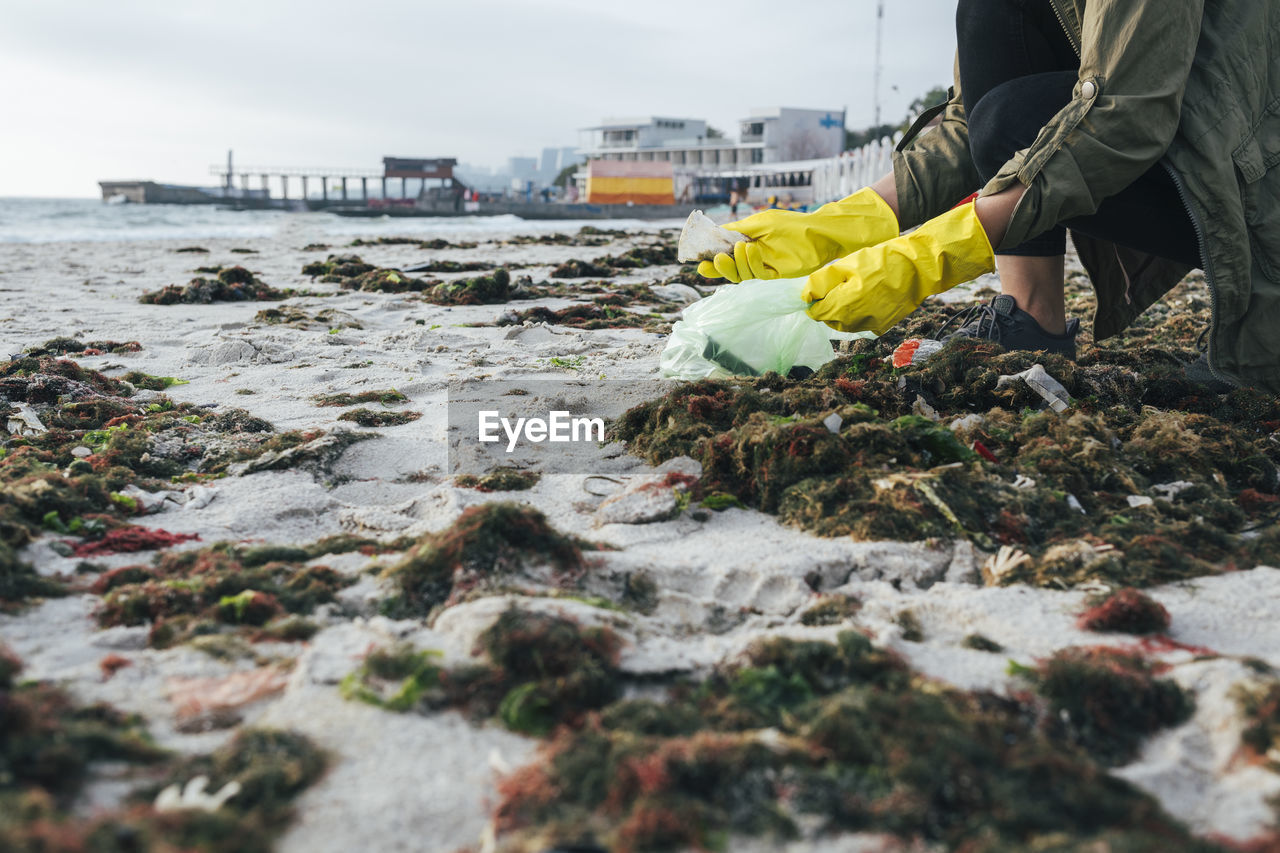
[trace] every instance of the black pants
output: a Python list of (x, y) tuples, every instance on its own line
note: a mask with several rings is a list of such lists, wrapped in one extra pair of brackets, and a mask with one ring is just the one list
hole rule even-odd
[[(960, 79), (968, 120), (971, 155), (982, 182), (988, 182), (1017, 151), (1029, 147), (1049, 120), (1070, 101), (1078, 76), (1079, 60), (1047, 0), (959, 0), (956, 17)], [(1120, 192), (1104, 200), (1095, 214), (1066, 222), (998, 255), (1053, 256), (1065, 253), (1066, 228), (1158, 256), (1200, 267), (1198, 243), (1191, 220), (1168, 173), (1158, 163)]]

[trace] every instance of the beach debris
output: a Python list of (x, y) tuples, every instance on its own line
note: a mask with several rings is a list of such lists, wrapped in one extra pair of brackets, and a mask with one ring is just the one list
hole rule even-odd
[(701, 210), (694, 210), (688, 216), (681, 232), (678, 244), (677, 260), (682, 263), (709, 260), (719, 253), (733, 254), (735, 244), (749, 239), (745, 234), (720, 227)]
[(892, 352), (891, 359), (893, 367), (900, 368), (922, 363), (942, 349), (944, 342), (937, 340), (929, 339), (911, 338), (898, 345)]
[(362, 238), (356, 238), (348, 245), (352, 247), (396, 245), (411, 245), (424, 250), (461, 249), (475, 249), (479, 244), (473, 241), (464, 241), (454, 242), (441, 238), (433, 238), (427, 239), (410, 237), (384, 236), (386, 237)]
[(311, 262), (303, 266), (301, 272), (313, 278), (319, 277), (328, 282), (340, 282), (375, 270), (376, 266), (365, 262), (357, 255), (329, 255), (325, 261)]
[(279, 325), (308, 330), (362, 329), (363, 325), (353, 316), (346, 312), (335, 309), (324, 309), (311, 315), (300, 308), (292, 306), (282, 306), (278, 308), (262, 309), (255, 316), (253, 321), (270, 325)]
[(165, 812), (192, 809), (210, 812), (214, 812), (221, 808), (225, 803), (241, 791), (241, 785), (236, 781), (227, 782), (217, 793), (205, 793), (209, 780), (208, 776), (201, 775), (193, 778), (181, 787), (175, 783), (163, 789), (157, 796), (153, 804), (156, 811)]
[(636, 478), (620, 492), (605, 499), (595, 511), (594, 518), (596, 526), (607, 524), (644, 524), (667, 520), (676, 517), (688, 502), (687, 494), (696, 489), (701, 475), (701, 465), (695, 460), (685, 457), (678, 457), (661, 464), (654, 474)]
[(1060, 414), (1068, 409), (1071, 403), (1071, 396), (1060, 382), (1048, 374), (1042, 364), (1036, 364), (1016, 374), (999, 376), (996, 386), (997, 391), (1020, 378), (1033, 390), (1042, 397), (1052, 410)]
[(396, 389), (391, 388), (383, 390), (371, 390), (356, 392), (339, 392), (314, 396), (312, 399), (315, 405), (325, 407), (347, 407), (372, 403), (378, 403), (384, 406), (390, 406), (401, 403), (408, 402), (408, 398)]
[(138, 341), (119, 342), (110, 340), (80, 341), (80, 339), (62, 336), (51, 339), (39, 346), (30, 348), (26, 351), (26, 355), (33, 357), (64, 355), (77, 355), (86, 356), (108, 354), (123, 354), (139, 352), (143, 349)]
[(188, 246), (179, 248), (172, 250), (176, 253), (189, 253), (208, 254), (209, 250), (206, 248), (198, 246)]
[(822, 424), (834, 435), (838, 435), (843, 424), (843, 417), (837, 412), (833, 412), (822, 420)]
[(703, 297), (699, 292), (687, 284), (675, 283), (671, 284), (658, 284), (650, 285), (649, 290), (661, 300), (685, 305), (694, 303)]
[(1030, 562), (1031, 558), (1028, 554), (1009, 545), (1001, 545), (996, 554), (989, 556), (981, 567), (981, 574), (985, 584), (989, 586), (1001, 585), (1003, 579), (1016, 569)]
[(284, 690), (289, 676), (278, 667), (268, 666), (233, 673), (224, 677), (168, 679), (166, 693), (180, 721), (233, 710), (274, 695)]
[(839, 624), (850, 620), (861, 610), (861, 602), (853, 596), (838, 594), (821, 596), (820, 600), (801, 614), (800, 623), (807, 626), (827, 626)]
[(966, 648), (978, 651), (993, 653), (999, 653), (1004, 651), (1004, 647), (1000, 644), (981, 634), (968, 634), (962, 641), (961, 645)]
[(46, 432), (47, 428), (33, 409), (25, 403), (16, 403), (10, 411), (8, 418), (7, 431), (12, 434), (19, 435), (32, 435)]
[(1280, 679), (1272, 678), (1255, 679), (1239, 684), (1232, 693), (1246, 724), (1241, 735), (1242, 744), (1246, 751), (1274, 771), (1280, 770)]
[(406, 267), (404, 272), (431, 273), (453, 273), (479, 271), (494, 269), (496, 265), (490, 262), (480, 261), (467, 261), (463, 262), (447, 260), (436, 260), (427, 262), (411, 267)]

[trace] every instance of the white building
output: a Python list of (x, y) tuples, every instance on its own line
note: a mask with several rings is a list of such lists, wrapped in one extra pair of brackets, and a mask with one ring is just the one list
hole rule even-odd
[(599, 126), (581, 129), (584, 137), (580, 152), (585, 159), (670, 161), (676, 166), (691, 167), (700, 171), (730, 170), (756, 164), (817, 159), (839, 156), (844, 146), (844, 111), (773, 107), (755, 110), (739, 122), (738, 140), (709, 136), (706, 120), (655, 116), (627, 119), (607, 119)]

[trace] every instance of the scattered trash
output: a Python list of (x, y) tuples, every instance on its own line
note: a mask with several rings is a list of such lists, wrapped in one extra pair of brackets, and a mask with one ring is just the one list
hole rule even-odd
[(697, 290), (687, 284), (674, 283), (670, 284), (658, 284), (650, 285), (650, 291), (660, 299), (669, 302), (685, 304), (691, 304), (700, 300), (702, 296)]
[(823, 425), (833, 434), (838, 435), (843, 422), (842, 416), (838, 413), (833, 412), (822, 421)]
[(719, 253), (732, 253), (734, 244), (748, 240), (746, 235), (720, 227), (700, 210), (694, 210), (688, 217), (681, 233), (678, 245), (677, 258), (680, 263), (709, 260)]
[(1018, 379), (1024, 380), (1028, 386), (1042, 397), (1052, 410), (1060, 414), (1070, 406), (1071, 398), (1065, 387), (1047, 372), (1042, 364), (1036, 364), (1031, 367), (1016, 374), (1000, 376), (996, 386), (997, 390), (1005, 387)]
[(892, 353), (892, 365), (897, 369), (924, 362), (931, 356), (939, 351), (943, 345), (942, 341), (930, 339), (911, 338), (902, 342)]
[(837, 357), (830, 341), (874, 336), (869, 333), (841, 333), (807, 316), (808, 303), (801, 296), (806, 279), (750, 280), (722, 289), (686, 308), (673, 328), (660, 362), (663, 377), (690, 380), (738, 375), (755, 376), (771, 371), (784, 375), (798, 367), (813, 371)]
[(1153, 505), (1154, 501), (1151, 497), (1138, 495), (1127, 495), (1126, 500), (1130, 508), (1139, 508)]
[(177, 784), (170, 785), (161, 791), (154, 803), (155, 811), (166, 812), (187, 809), (194, 809), (209, 812), (215, 812), (229, 800), (240, 792), (241, 788), (239, 782), (233, 780), (222, 787), (217, 793), (211, 794), (204, 793), (210, 779), (206, 776), (201, 775), (193, 778), (181, 790)]
[(14, 406), (17, 415), (10, 414), (7, 425), (7, 431), (12, 434), (19, 435), (31, 435), (46, 432), (47, 428), (42, 422), (36, 413), (25, 403), (18, 402)]

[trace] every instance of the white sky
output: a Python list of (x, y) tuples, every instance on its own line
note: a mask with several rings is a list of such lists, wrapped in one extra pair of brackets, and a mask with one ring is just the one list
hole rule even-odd
[[(97, 196), (96, 180), (146, 178), (179, 183), (213, 184), (208, 169), (234, 148), (237, 164), (379, 168), (383, 156), (453, 156), (465, 162), (499, 166), (510, 156), (537, 156), (544, 146), (578, 146), (579, 130), (609, 116), (653, 115), (704, 118), (736, 139), (738, 121), (756, 107), (775, 105), (848, 110), (849, 128), (871, 124), (876, 0), (745, 0), (711, 3), (686, 0), (366, 0), (361, 4), (332, 0), (4, 0), (0, 26), (0, 196)], [(954, 0), (887, 0), (882, 105), (884, 122), (900, 120), (909, 101), (936, 85), (949, 85), (954, 51)]]

